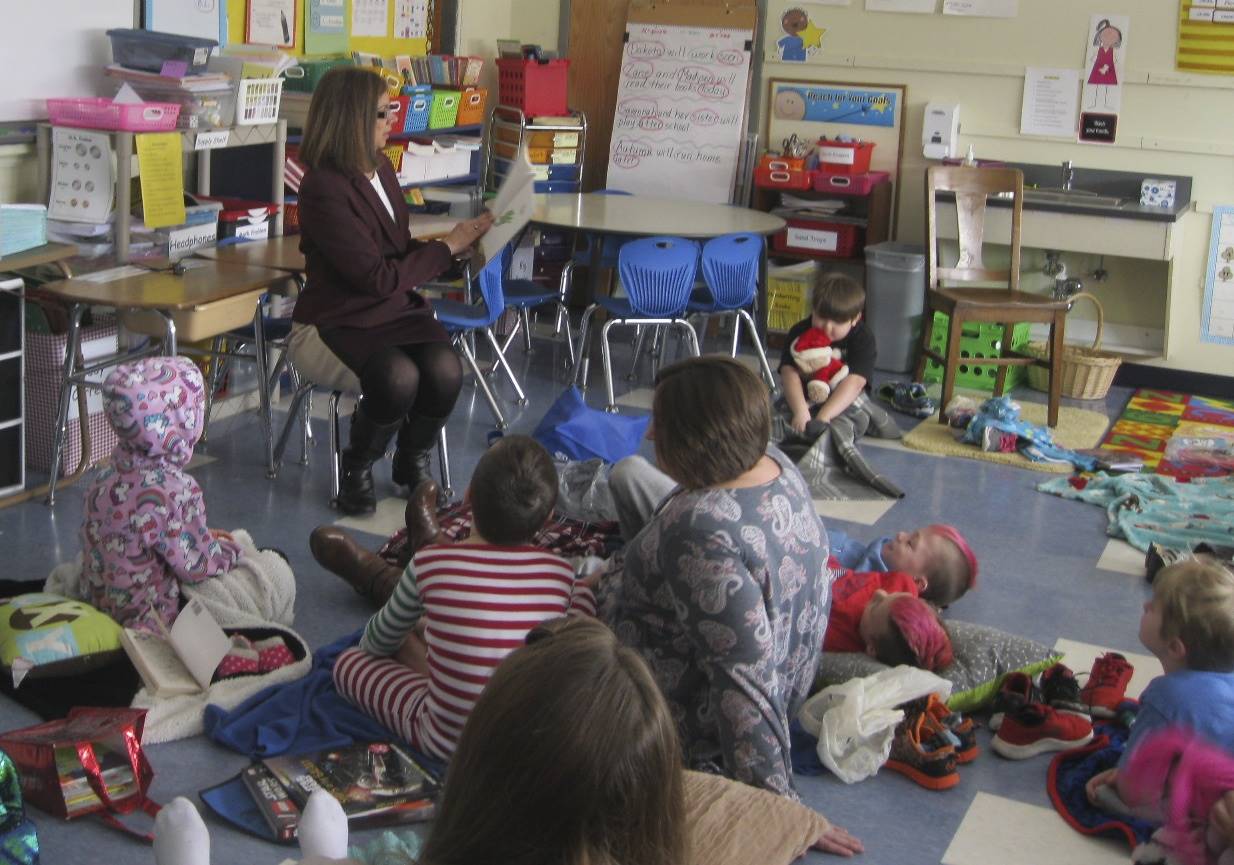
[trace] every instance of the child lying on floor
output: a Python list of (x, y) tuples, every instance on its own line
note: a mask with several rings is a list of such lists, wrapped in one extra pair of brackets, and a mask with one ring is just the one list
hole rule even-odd
[(208, 529), (203, 494), (195, 479), (184, 471), (203, 429), (204, 385), (200, 371), (191, 361), (180, 357), (153, 357), (116, 367), (103, 383), (106, 419), (120, 437), (109, 465), (98, 474), (86, 492), (82, 532), (83, 568), (81, 588), (86, 599), (123, 626), (159, 632), (158, 622), (170, 627), (180, 610), (181, 584), (197, 583), (228, 573), (242, 553), (227, 533)]
[(863, 652), (890, 666), (909, 665), (932, 671), (943, 669), (953, 661), (950, 637), (937, 612), (930, 604), (918, 597), (924, 580), (899, 572), (860, 572), (843, 568), (832, 584), (832, 603), (823, 645), (824, 652)]
[(908, 574), (921, 581), (920, 597), (941, 608), (949, 606), (976, 586), (978, 563), (973, 551), (958, 530), (948, 525), (934, 524), (908, 532), (898, 532), (893, 536), (880, 538), (867, 545), (855, 540), (840, 530), (828, 527), (831, 554), (843, 567), (859, 571), (897, 571)]
[(544, 448), (528, 436), (505, 436), (485, 452), (476, 467), (466, 495), (473, 506), (473, 532), (466, 540), (454, 545), (430, 543), (418, 549), (383, 608), (368, 622), (359, 648), (346, 650), (336, 661), (333, 678), (339, 691), (401, 738), (436, 758), (449, 760), (466, 719), (494, 669), (540, 622), (575, 611), (594, 615), (594, 598), (589, 588), (577, 583), (568, 562), (529, 544), (551, 514), (558, 490), (555, 466)]
[[(1153, 596), (1144, 606), (1138, 638), (1161, 662), (1165, 674), (1152, 680), (1141, 695), (1139, 708), (1118, 767), (1096, 774), (1086, 786), (1089, 799), (1098, 806), (1118, 808), (1118, 799), (1133, 804), (1119, 776), (1150, 732), (1169, 727), (1182, 728), (1234, 756), (1234, 573), (1213, 559), (1198, 557), (1177, 562), (1161, 570), (1153, 582)], [(1110, 800), (1108, 787), (1119, 796)]]

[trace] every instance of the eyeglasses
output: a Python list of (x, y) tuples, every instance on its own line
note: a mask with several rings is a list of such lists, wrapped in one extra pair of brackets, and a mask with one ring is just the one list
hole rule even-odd
[(386, 119), (391, 115), (397, 115), (400, 106), (398, 102), (391, 102), (384, 108), (379, 108), (376, 112), (376, 117), (379, 119)]

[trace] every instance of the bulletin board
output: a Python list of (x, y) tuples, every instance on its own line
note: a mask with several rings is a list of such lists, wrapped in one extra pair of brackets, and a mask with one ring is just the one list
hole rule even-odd
[(1192, 72), (1230, 75), (1234, 73), (1234, 9), (1228, 8), (1228, 4), (1216, 3), (1211, 0), (1180, 0), (1179, 27), (1176, 63), (1178, 69)]
[(875, 143), (870, 170), (889, 172), (893, 184), (893, 225), (897, 225), (905, 110), (907, 93), (904, 85), (772, 79), (768, 83), (768, 96), (764, 140), (768, 149), (779, 150), (783, 140), (795, 133), (799, 139), (812, 144), (822, 137), (835, 138), (842, 135)]
[[(440, 3), (430, 1), (428, 8), (428, 39), (401, 39), (393, 37), (397, 0), (388, 0), (387, 19), (387, 35), (383, 37), (349, 37), (348, 50), (364, 51), (386, 57), (401, 55), (424, 55), (436, 42), (434, 35), (440, 33)], [(228, 42), (240, 44), (245, 41), (245, 24), (247, 17), (247, 0), (227, 0)], [(305, 52), (305, 20), (310, 4), (307, 0), (300, 0), (295, 25), (294, 54), (302, 56)], [(350, 22), (351, 4), (347, 2), (347, 15)]]

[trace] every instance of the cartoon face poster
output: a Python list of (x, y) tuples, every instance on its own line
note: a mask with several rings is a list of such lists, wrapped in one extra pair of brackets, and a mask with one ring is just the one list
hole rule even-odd
[(776, 120), (840, 123), (893, 128), (896, 122), (898, 92), (894, 90), (863, 89), (856, 87), (772, 82), (772, 113)]
[(809, 17), (808, 13), (800, 7), (792, 7), (783, 12), (780, 19), (780, 27), (784, 35), (778, 38), (776, 43), (779, 53), (779, 59), (783, 62), (804, 62), (811, 56), (821, 51), (823, 37), (826, 32), (824, 28), (819, 28)]

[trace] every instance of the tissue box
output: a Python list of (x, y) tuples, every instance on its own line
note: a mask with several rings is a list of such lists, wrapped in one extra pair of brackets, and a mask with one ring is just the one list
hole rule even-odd
[(1141, 188), (1140, 205), (1168, 208), (1172, 208), (1175, 204), (1176, 188), (1176, 182), (1172, 180), (1145, 179), (1142, 183)]

